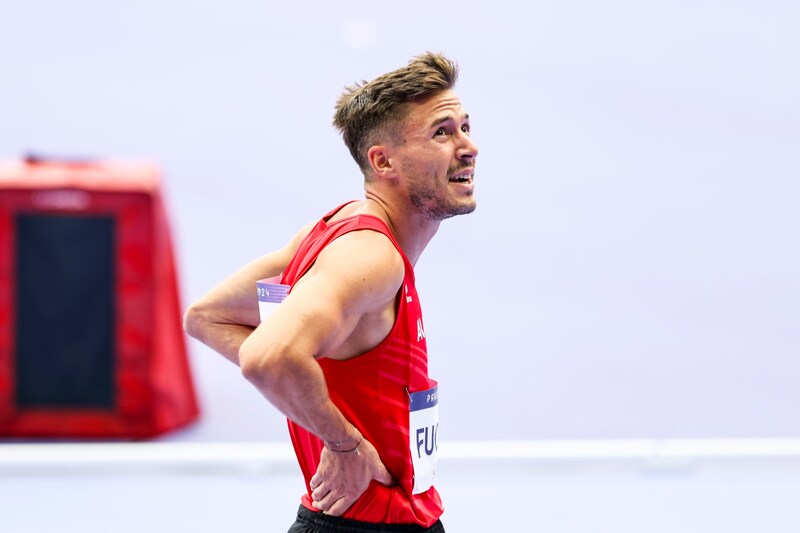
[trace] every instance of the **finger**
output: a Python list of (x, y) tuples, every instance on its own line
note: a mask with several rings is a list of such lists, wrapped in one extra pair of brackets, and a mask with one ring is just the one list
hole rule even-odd
[(323, 511), (327, 511), (341, 496), (335, 494), (331, 492), (329, 492), (319, 499), (313, 499), (312, 504), (314, 507)]
[(316, 501), (320, 501), (324, 496), (331, 491), (325, 485), (321, 485), (313, 490), (311, 494), (312, 500)]
[(314, 474), (310, 480), (309, 483), (310, 487), (312, 490), (317, 488), (322, 482), (321, 478), (318, 474)]
[(356, 500), (346, 497), (342, 497), (334, 502), (326, 512), (324, 513), (333, 516), (339, 516), (345, 512), (354, 502)]

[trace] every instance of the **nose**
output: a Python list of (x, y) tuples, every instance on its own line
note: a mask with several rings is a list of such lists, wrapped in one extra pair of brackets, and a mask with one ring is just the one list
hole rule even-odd
[(479, 151), (477, 145), (471, 137), (466, 132), (460, 132), (460, 140), (457, 152), (457, 157), (462, 160), (473, 161), (477, 156)]

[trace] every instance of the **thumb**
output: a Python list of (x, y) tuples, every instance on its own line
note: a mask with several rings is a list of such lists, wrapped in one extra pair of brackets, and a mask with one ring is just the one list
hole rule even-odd
[(377, 470), (373, 478), (374, 479), (382, 484), (387, 486), (391, 486), (395, 484), (394, 478), (392, 476), (383, 464), (384, 463), (379, 463)]
[(382, 484), (390, 487), (396, 483), (393, 477), (385, 466), (372, 443), (364, 439), (365, 445), (365, 450), (369, 458), (369, 462), (372, 464), (372, 478)]

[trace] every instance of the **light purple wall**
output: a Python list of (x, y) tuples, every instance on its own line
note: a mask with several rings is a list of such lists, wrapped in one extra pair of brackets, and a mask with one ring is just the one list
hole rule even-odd
[[(329, 121), (341, 87), (404, 64), (410, 56), (428, 49), (447, 53), (462, 65), (459, 93), (472, 116), (473, 134), (481, 149), (477, 180), (479, 207), (475, 214), (446, 222), (418, 265), (433, 373), (441, 382), (442, 438), (725, 437), (800, 435), (800, 281), (800, 68), (796, 2), (550, 2), (404, 3), (402, 8), (372, 2), (297, 4), (234, 0), (226, 2), (139, 1), (126, 3), (88, 0), (64, 3), (39, 1), (0, 3), (0, 158), (11, 159), (28, 149), (56, 154), (154, 160), (163, 165), (186, 305), (246, 260), (283, 244), (297, 228), (336, 203), (362, 194), (358, 172)], [(202, 423), (172, 438), (195, 440), (284, 440), (285, 422), (228, 363), (194, 341), (190, 351), (205, 414)]]

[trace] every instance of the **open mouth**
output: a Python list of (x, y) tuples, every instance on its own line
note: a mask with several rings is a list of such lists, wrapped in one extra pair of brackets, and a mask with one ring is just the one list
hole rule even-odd
[(453, 183), (466, 183), (464, 184), (472, 183), (473, 178), (473, 174), (469, 174), (465, 175), (455, 176), (449, 178), (449, 181)]

